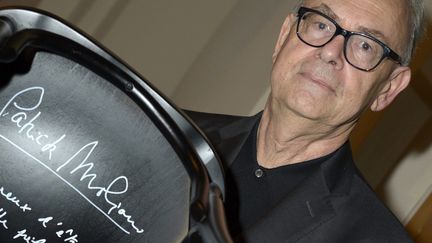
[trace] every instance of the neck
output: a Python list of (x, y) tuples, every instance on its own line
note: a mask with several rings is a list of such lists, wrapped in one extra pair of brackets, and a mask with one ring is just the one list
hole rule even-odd
[(354, 122), (337, 126), (333, 126), (317, 121), (304, 118), (286, 110), (281, 111), (277, 109), (272, 109), (271, 105), (268, 103), (263, 113), (258, 130), (257, 139), (257, 160), (260, 165), (267, 168), (273, 168), (289, 164), (297, 163), (313, 159), (324, 156), (336, 150), (346, 142), (356, 122)]

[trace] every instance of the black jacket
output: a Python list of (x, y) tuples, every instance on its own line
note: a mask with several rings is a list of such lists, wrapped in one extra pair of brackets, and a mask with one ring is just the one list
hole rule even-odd
[[(331, 157), (321, 165), (321, 169), (309, 177), (291, 193), (284, 198), (281, 203), (251, 227), (245, 230), (243, 238), (247, 242), (273, 243), (282, 242), (381, 242), (412, 242), (401, 224), (395, 217), (379, 200), (360, 174), (354, 164), (348, 142)], [(242, 117), (193, 112), (186, 112), (192, 119), (204, 132), (212, 143), (220, 157), (226, 170), (234, 160), (254, 125), (260, 118), (261, 114), (251, 117)]]

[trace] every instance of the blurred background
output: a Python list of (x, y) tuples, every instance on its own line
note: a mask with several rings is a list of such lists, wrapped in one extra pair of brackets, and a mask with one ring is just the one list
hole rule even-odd
[[(262, 109), (269, 91), (269, 76), (273, 49), (282, 21), (292, 9), (295, 1), (279, 0), (252, 0), (103, 0), (60, 0), (10, 1), (0, 0), (0, 6), (28, 6), (45, 10), (59, 16), (90, 35), (125, 61), (180, 107), (195, 110), (228, 114), (251, 115)], [(412, 64), (414, 75), (411, 86), (385, 111), (377, 113), (367, 112), (351, 138), (351, 142), (357, 164), (372, 187), (406, 227), (417, 242), (432, 242), (432, 37), (427, 34), (421, 44)], [(427, 15), (432, 14), (432, 0), (425, 0)]]

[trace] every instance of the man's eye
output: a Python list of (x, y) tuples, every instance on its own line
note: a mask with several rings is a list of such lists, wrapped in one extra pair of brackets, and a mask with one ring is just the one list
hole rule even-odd
[(323, 23), (318, 23), (318, 28), (321, 30), (326, 30), (327, 29), (327, 25)]
[(325, 23), (317, 21), (318, 22), (314, 22), (313, 25), (315, 30), (320, 31), (329, 31), (329, 26)]
[(361, 43), (361, 48), (362, 50), (367, 52), (371, 51), (372, 48), (371, 45), (368, 44), (370, 43), (364, 42)]

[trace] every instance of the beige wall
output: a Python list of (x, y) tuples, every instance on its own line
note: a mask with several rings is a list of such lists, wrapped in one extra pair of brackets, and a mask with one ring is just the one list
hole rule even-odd
[[(271, 64), (271, 56), (280, 25), (295, 1), (277, 0), (181, 0), (46, 0), (38, 1), (0, 1), (0, 5), (19, 4), (38, 7), (56, 14), (78, 26), (110, 49), (148, 79), (159, 89), (182, 107), (192, 109), (213, 112), (248, 115), (255, 113), (262, 109), (269, 91), (268, 81)], [(431, 110), (432, 48), (425, 42), (414, 63), (416, 74), (411, 87), (386, 111), (378, 115), (368, 115), (353, 138), (356, 160), (367, 179), (401, 220), (406, 222), (431, 189), (432, 181), (432, 133)], [(427, 7), (432, 11), (432, 0), (426, 0)], [(422, 149), (418, 149), (417, 143), (421, 140), (423, 144)]]

